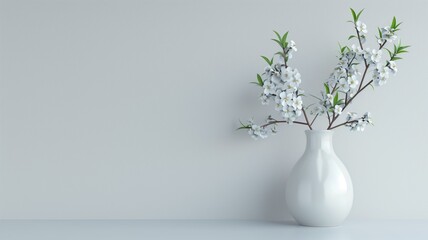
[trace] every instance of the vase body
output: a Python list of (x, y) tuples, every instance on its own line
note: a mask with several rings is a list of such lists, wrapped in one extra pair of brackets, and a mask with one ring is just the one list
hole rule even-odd
[(294, 166), (287, 181), (286, 188), (286, 202), (290, 212), (297, 222), (302, 225), (309, 226), (336, 226), (341, 224), (348, 216), (353, 204), (353, 187), (350, 176), (344, 165), (334, 152), (332, 141), (333, 132), (328, 130), (306, 130), (307, 143), (305, 151), (303, 155)]

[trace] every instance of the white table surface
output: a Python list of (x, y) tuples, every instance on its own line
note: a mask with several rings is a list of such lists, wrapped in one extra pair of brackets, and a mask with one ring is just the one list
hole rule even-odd
[(127, 240), (142, 239), (159, 240), (171, 239), (178, 240), (182, 239), (191, 240), (226, 240), (230, 239), (237, 240), (269, 240), (273, 239), (290, 240), (308, 239), (313, 240), (355, 240), (383, 240), (428, 240), (428, 220), (422, 220), (348, 221), (341, 227), (319, 228), (296, 226), (293, 221), (283, 222), (253, 221), (187, 220), (61, 220), (1, 220), (0, 225), (0, 240), (68, 240), (72, 239), (79, 240), (110, 240), (114, 239)]

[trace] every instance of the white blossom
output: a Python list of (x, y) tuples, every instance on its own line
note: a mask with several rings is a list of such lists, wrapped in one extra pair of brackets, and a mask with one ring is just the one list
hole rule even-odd
[(398, 72), (398, 69), (395, 61), (388, 61), (388, 66), (392, 73), (395, 74)]
[(352, 52), (356, 53), (358, 55), (362, 55), (364, 52), (361, 48), (360, 46), (356, 46), (354, 43), (351, 47)]
[(340, 115), (342, 112), (342, 107), (340, 105), (336, 105), (334, 109), (334, 113), (338, 115)]
[(296, 73), (298, 74), (295, 74), (291, 82), (290, 83), (291, 86), (297, 88), (300, 84), (301, 82), (300, 73)]
[(362, 119), (360, 119), (355, 121), (350, 124), (350, 130), (353, 131), (364, 131), (365, 125), (366, 125)]
[(296, 109), (302, 109), (303, 105), (303, 102), (301, 97), (299, 96), (293, 99), (293, 101), (292, 106)]
[(265, 81), (263, 85), (264, 90), (264, 94), (266, 95), (273, 94), (276, 92), (276, 88), (275, 84), (269, 81)]
[(372, 124), (373, 124), (372, 117), (371, 119), (371, 114), (370, 112), (366, 112), (363, 116), (362, 120), (367, 123)]
[(288, 93), (284, 92), (281, 92), (280, 96), (281, 100), (281, 104), (285, 107), (287, 106), (291, 106), (293, 103), (293, 94)]
[(357, 113), (353, 112), (348, 112), (347, 114), (346, 121), (348, 122), (355, 119), (357, 117)]
[(347, 80), (345, 78), (341, 78), (339, 81), (339, 85), (338, 85), (340, 90), (344, 92), (348, 92), (350, 89), (350, 87)]
[(260, 97), (260, 99), (263, 105), (268, 105), (269, 103), (269, 97), (264, 94), (263, 93)]
[(249, 135), (255, 139), (256, 140), (260, 138), (262, 138), (263, 139), (267, 137), (267, 132), (263, 127), (253, 124), (252, 124), (248, 131)]
[(347, 120), (348, 123), (344, 126), (346, 126), (350, 128), (350, 131), (364, 131), (365, 128), (367, 124), (372, 124), (372, 121), (371, 116), (369, 112), (366, 112), (361, 118), (357, 119), (356, 118), (356, 113), (348, 113)]
[(353, 89), (354, 89), (358, 86), (359, 82), (356, 77), (355, 75), (351, 75), (353, 76), (348, 77), (347, 82), (348, 83), (350, 88)]
[(293, 111), (295, 110), (291, 108), (293, 107), (284, 109), (283, 114), (284, 119), (290, 124), (294, 121), (295, 121), (297, 116), (295, 112)]
[(371, 55), (370, 58), (373, 63), (377, 63), (380, 62), (382, 56), (382, 52), (383, 51), (374, 49), (371, 51)]
[(375, 68), (373, 75), (373, 79), (376, 87), (377, 86), (381, 86), (385, 84), (386, 84), (387, 81), (389, 77), (389, 73), (390, 69), (387, 67), (383, 67), (385, 66), (378, 65), (376, 69)]
[(292, 40), (290, 40), (289, 44), (289, 48), (293, 50), (293, 51), (297, 51), (296, 45), (294, 41)]
[(356, 23), (356, 27), (359, 33), (360, 32), (361, 32), (365, 34), (367, 33), (367, 28), (366, 24), (362, 23), (361, 21), (357, 21)]
[(281, 79), (283, 82), (287, 82), (290, 81), (293, 77), (293, 70), (289, 67), (285, 68), (281, 68), (284, 70), (281, 73)]
[(378, 43), (381, 44), (383, 44), (385, 41), (390, 42), (391, 42), (397, 39), (397, 37), (394, 32), (392, 32), (390, 27), (388, 26), (381, 28), (381, 33), (382, 37), (378, 39)]
[(331, 105), (333, 104), (334, 96), (331, 94), (327, 94), (326, 97), (326, 102)]

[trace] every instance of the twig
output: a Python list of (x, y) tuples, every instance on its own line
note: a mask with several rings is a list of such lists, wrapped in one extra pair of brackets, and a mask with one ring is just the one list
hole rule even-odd
[(330, 128), (330, 130), (341, 126), (345, 125), (349, 123), (357, 122), (359, 120), (354, 120), (350, 121), (347, 121), (337, 125)]
[(312, 130), (311, 124), (309, 122), (306, 112), (304, 108), (302, 108), (302, 112), (303, 111), (306, 122), (310, 130)]
[(310, 124), (310, 126), (312, 126), (316, 119), (319, 115), (319, 113), (317, 113), (313, 119)]
[[(263, 128), (273, 124), (284, 123), (289, 123), (288, 121), (282, 120), (274, 120), (276, 121), (267, 122), (269, 123), (259, 126)], [(293, 121), (293, 123), (304, 125), (308, 125), (307, 123), (298, 121)]]

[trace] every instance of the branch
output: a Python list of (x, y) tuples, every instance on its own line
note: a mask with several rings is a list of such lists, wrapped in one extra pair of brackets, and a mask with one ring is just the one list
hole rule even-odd
[[(358, 30), (356, 26), (355, 27), (355, 28), (357, 35), (359, 43), (361, 50), (364, 50), (360, 35)], [(364, 62), (366, 67), (368, 67), (368, 65), (366, 60), (364, 57)]]
[(366, 65), (362, 78), (359, 86), (358, 90), (360, 90), (363, 84), (363, 82), (369, 67)]
[(349, 123), (357, 122), (359, 120), (354, 120), (350, 121), (347, 121), (332, 127), (329, 129), (331, 130), (341, 126), (345, 125)]
[(328, 111), (328, 108), (326, 112), (328, 119), (329, 123), (329, 127), (331, 123), (331, 119)]
[[(357, 92), (354, 96), (350, 98), (348, 102), (346, 103), (342, 109), (343, 110), (345, 110), (348, 105), (349, 107), (349, 105), (356, 96), (360, 93), (374, 81), (372, 80), (371, 80), (359, 90)], [(335, 118), (334, 116), (333, 118), (327, 129), (328, 130), (332, 129), (332, 124), (336, 121), (339, 116), (338, 114)]]
[(284, 62), (284, 64), (285, 68), (289, 67), (287, 65), (287, 58), (286, 57), (290, 49), (287, 49), (287, 51), (284, 47), (283, 50), (284, 57), (283, 55)]
[(319, 113), (317, 113), (313, 119), (310, 124), (310, 126), (312, 126), (316, 119), (319, 115)]
[(379, 50), (381, 50), (387, 42), (387, 40), (383, 40), (385, 41), (381, 44), (380, 45)]
[(308, 125), (309, 129), (312, 130), (311, 124), (309, 122), (306, 112), (304, 108), (302, 108), (302, 112), (303, 111), (306, 122), (306, 125)]
[[(365, 68), (359, 87), (355, 95), (351, 97), (350, 97), (348, 101), (345, 101), (344, 107), (341, 109), (343, 110), (347, 109), (346, 108), (358, 94), (362, 91), (369, 85), (374, 81), (372, 79), (370, 82), (363, 86), (363, 83), (367, 73), (369, 66), (367, 63), (366, 59), (364, 57)], [(332, 127), (333, 123), (337, 120), (340, 115), (337, 115), (333, 114), (333, 117), (330, 122), (329, 120), (328, 130), (332, 129)], [(355, 28), (360, 46), (363, 51), (364, 49), (361, 40), (361, 38), (358, 30), (355, 26)]]
[[(260, 127), (264, 128), (270, 125), (274, 124), (283, 123), (287, 123), (287, 124), (290, 122), (283, 120), (274, 120), (276, 121), (271, 121), (265, 124), (260, 126)], [(308, 125), (307, 123), (298, 121), (293, 121), (293, 123), (304, 125)]]

